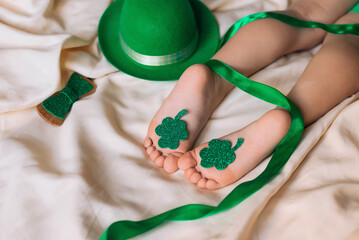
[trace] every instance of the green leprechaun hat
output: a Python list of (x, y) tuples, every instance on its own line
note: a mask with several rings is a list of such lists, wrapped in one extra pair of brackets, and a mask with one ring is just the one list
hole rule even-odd
[(101, 50), (108, 61), (120, 70), (130, 75), (140, 78), (151, 80), (173, 80), (178, 79), (185, 69), (194, 64), (206, 62), (213, 56), (217, 49), (219, 38), (219, 32), (217, 23), (213, 15), (207, 7), (198, 0), (116, 0), (107, 8), (101, 18), (98, 29), (98, 37)]

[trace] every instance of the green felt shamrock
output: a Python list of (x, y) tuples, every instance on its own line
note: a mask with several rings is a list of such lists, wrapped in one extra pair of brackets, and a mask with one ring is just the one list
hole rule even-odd
[(176, 115), (174, 119), (170, 118), (172, 117), (167, 117), (163, 119), (162, 124), (158, 125), (155, 130), (156, 134), (161, 137), (158, 142), (158, 146), (161, 148), (167, 148), (167, 147), (173, 150), (177, 148), (178, 148), (180, 139), (181, 140), (186, 140), (188, 137), (188, 133), (186, 127), (186, 123), (182, 120), (179, 119), (184, 115), (188, 113), (187, 112), (184, 108)]
[(234, 152), (243, 144), (244, 140), (243, 138), (238, 138), (236, 145), (231, 149), (231, 145), (230, 141), (226, 140), (223, 140), (213, 139), (208, 143), (209, 148), (203, 148), (200, 152), (199, 154), (201, 158), (201, 162), (200, 165), (205, 168), (209, 168), (213, 166), (214, 165), (217, 170), (221, 170), (225, 169), (228, 165), (234, 161), (236, 156)]

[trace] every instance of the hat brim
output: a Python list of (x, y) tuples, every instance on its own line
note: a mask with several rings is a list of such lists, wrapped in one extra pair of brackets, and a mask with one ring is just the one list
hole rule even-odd
[(121, 11), (124, 0), (116, 0), (105, 11), (100, 20), (98, 28), (98, 39), (101, 50), (108, 61), (114, 66), (120, 70), (128, 74), (142, 79), (162, 81), (165, 80), (177, 80), (185, 70), (191, 65), (208, 61), (216, 52), (219, 40), (219, 31), (217, 22), (210, 10), (202, 3), (198, 0), (191, 0), (189, 1), (193, 9), (197, 24), (199, 35), (199, 40), (197, 48), (193, 54), (189, 58), (175, 64), (160, 66), (148, 66), (140, 64), (131, 59), (125, 52), (122, 47), (120, 39), (120, 23), (119, 25)]

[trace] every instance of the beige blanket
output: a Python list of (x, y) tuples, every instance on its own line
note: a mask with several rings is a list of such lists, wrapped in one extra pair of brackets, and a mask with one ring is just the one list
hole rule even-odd
[[(154, 82), (137, 79), (120, 72), (105, 60), (98, 47), (96, 29), (101, 15), (111, 1), (79, 0), (0, 0), (0, 239), (72, 240), (97, 239), (112, 222), (122, 219), (140, 220), (184, 204), (197, 203), (217, 205), (238, 183), (252, 179), (262, 172), (269, 160), (268, 158), (236, 184), (217, 191), (200, 190), (189, 184), (180, 171), (170, 176), (158, 169), (146, 158), (142, 145), (150, 120), (173, 87), (176, 82)], [(344, 101), (306, 130), (299, 146), (279, 176), (241, 204), (224, 213), (196, 221), (167, 223), (161, 227), (139, 237), (137, 239), (231, 239), (301, 239), (359, 239), (359, 106), (358, 95)], [(218, 108), (197, 140), (196, 145), (239, 129), (259, 117), (273, 106), (234, 89)], [(95, 94), (76, 102), (63, 126), (57, 128), (50, 125), (37, 115), (34, 106), (64, 86), (73, 70), (95, 79), (98, 89)], [(284, 0), (204, 0), (205, 4), (213, 11), (219, 23), (221, 35), (238, 19), (254, 12), (286, 9), (288, 2)], [(317, 49), (291, 54), (282, 58), (256, 74), (251, 78), (275, 87), (285, 93), (289, 91)]]

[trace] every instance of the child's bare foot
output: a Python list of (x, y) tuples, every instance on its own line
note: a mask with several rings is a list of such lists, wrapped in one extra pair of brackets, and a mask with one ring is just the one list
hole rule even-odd
[[(148, 129), (147, 136), (144, 142), (145, 149), (151, 160), (159, 167), (163, 167), (166, 172), (172, 173), (179, 169), (177, 162), (180, 156), (191, 148), (193, 143), (201, 130), (214, 110), (224, 97), (234, 86), (213, 73), (206, 65), (197, 64), (190, 67), (184, 72), (176, 85), (161, 107), (155, 115), (150, 124)], [(184, 141), (180, 141), (177, 149), (173, 150), (166, 148), (160, 148), (158, 145), (159, 136), (155, 132), (156, 127), (160, 124), (164, 118), (169, 117), (174, 118), (183, 108), (189, 112), (180, 119), (187, 123), (188, 138)]]
[(262, 160), (272, 152), (274, 148), (282, 139), (286, 134), (289, 129), (291, 122), (291, 116), (284, 110), (276, 109), (268, 112), (259, 119), (246, 127), (221, 138), (231, 141), (232, 147), (236, 144), (238, 138), (243, 138), (244, 140), (242, 146), (235, 151), (236, 159), (223, 170), (218, 170), (213, 166), (209, 168), (204, 168), (200, 165), (201, 159), (199, 153), (203, 148), (208, 147), (208, 143), (203, 144), (196, 148), (184, 154), (178, 161), (179, 168), (185, 172), (185, 175), (191, 183), (196, 184), (199, 188), (217, 189), (228, 185), (238, 180), (246, 174), (258, 164)]

